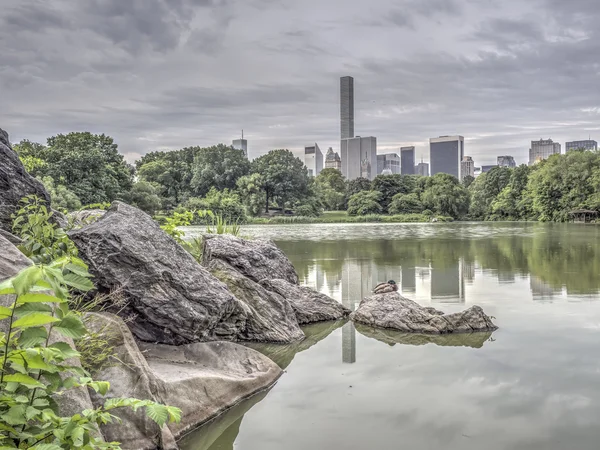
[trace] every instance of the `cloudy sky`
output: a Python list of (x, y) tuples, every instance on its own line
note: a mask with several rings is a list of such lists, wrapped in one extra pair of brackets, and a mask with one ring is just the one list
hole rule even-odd
[(355, 78), (355, 133), (377, 136), (380, 154), (407, 145), (417, 145), (417, 157), (428, 158), (428, 139), (439, 135), (464, 134), (466, 154), (473, 156), (477, 164), (492, 164), (498, 154), (510, 154), (525, 163), (530, 140), (550, 137), (559, 142), (600, 136), (600, 7), (597, 0), (81, 0), (1, 0), (0, 19), (0, 127), (8, 131), (13, 142), (26, 138), (42, 143), (50, 135), (72, 131), (90, 131), (112, 135), (130, 161), (151, 150), (230, 142), (244, 130), (252, 153), (263, 153), (274, 148), (288, 148), (297, 152), (316, 140), (322, 150), (339, 148), (339, 76), (350, 75)]

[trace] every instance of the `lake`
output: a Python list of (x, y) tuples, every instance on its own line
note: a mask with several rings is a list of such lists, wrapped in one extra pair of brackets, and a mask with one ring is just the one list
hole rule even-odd
[(285, 251), (297, 269), (302, 283), (313, 287), (354, 309), (379, 281), (396, 280), (404, 296), (451, 313), (477, 303), (501, 327), (496, 332), (470, 335), (424, 336), (397, 333), (341, 322), (316, 324), (305, 328), (307, 340), (293, 345), (250, 345), (274, 359), (286, 372), (271, 390), (254, 397), (183, 439), (184, 450), (235, 450), (483, 449), (573, 450), (598, 448), (600, 428), (600, 226), (574, 224), (500, 223), (460, 223), (452, 224), (336, 224), (243, 227), (242, 235), (271, 238)]

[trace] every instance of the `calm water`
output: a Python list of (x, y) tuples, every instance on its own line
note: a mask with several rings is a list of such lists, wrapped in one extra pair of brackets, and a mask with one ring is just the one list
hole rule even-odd
[(317, 288), (353, 309), (377, 282), (393, 279), (400, 284), (403, 295), (451, 313), (477, 303), (495, 318), (500, 329), (492, 334), (435, 337), (401, 334), (341, 322), (318, 324), (306, 328), (307, 340), (294, 346), (253, 345), (287, 370), (278, 383), (268, 392), (246, 402), (184, 439), (184, 450), (459, 449), (537, 449), (552, 450), (597, 449), (600, 438), (600, 227), (583, 225), (482, 223), (474, 224), (393, 224), (311, 225), (246, 227), (244, 235), (273, 238), (293, 262), (304, 284)]

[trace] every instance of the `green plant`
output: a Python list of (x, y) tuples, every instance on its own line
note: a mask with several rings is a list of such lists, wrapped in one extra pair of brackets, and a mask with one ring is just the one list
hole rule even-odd
[(185, 250), (189, 252), (199, 264), (202, 260), (203, 248), (203, 242), (201, 237), (196, 237), (184, 242), (183, 246)]
[(239, 236), (241, 229), (240, 225), (236, 222), (232, 223), (228, 223), (226, 219), (218, 214), (213, 217), (212, 225), (207, 226), (206, 232), (210, 234), (230, 234), (235, 236)]
[(31, 194), (20, 201), (21, 207), (13, 216), (13, 232), (23, 240), (18, 247), (21, 252), (35, 263), (47, 263), (55, 259), (65, 256), (77, 256), (77, 250), (74, 244), (68, 237), (65, 231), (50, 221), (53, 215), (46, 206), (44, 201)]
[(40, 450), (120, 448), (118, 443), (103, 443), (97, 434), (97, 426), (119, 420), (112, 412), (118, 408), (129, 407), (134, 409), (145, 408), (146, 414), (161, 427), (168, 421), (179, 421), (181, 411), (177, 408), (158, 404), (148, 400), (112, 398), (106, 400), (103, 406), (82, 411), (70, 417), (59, 416), (57, 401), (71, 390), (82, 387), (92, 389), (102, 395), (106, 394), (110, 387), (108, 382), (94, 381), (84, 369), (71, 363), (72, 358), (79, 358), (79, 353), (60, 337), (78, 339), (85, 335), (86, 329), (79, 315), (69, 309), (70, 290), (87, 291), (93, 287), (87, 267), (82, 261), (72, 257), (65, 257), (46, 265), (35, 265), (25, 268), (15, 276), (0, 283), (0, 296), (13, 295), (16, 299), (8, 306), (0, 306), (0, 321), (5, 331), (0, 333), (0, 448), (36, 449)]
[(191, 211), (186, 211), (181, 213), (179, 212), (174, 212), (172, 217), (167, 217), (164, 224), (159, 227), (164, 231), (172, 237), (180, 244), (184, 243), (183, 242), (183, 237), (186, 233), (178, 229), (178, 227), (183, 226), (189, 226), (193, 220), (195, 214)]
[(111, 205), (111, 203), (107, 202), (104, 202), (100, 203), (94, 203), (82, 206), (79, 210), (85, 210), (94, 209), (107, 210)]

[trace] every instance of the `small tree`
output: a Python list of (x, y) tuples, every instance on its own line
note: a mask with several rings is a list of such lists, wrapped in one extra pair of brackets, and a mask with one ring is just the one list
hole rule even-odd
[(389, 214), (399, 214), (420, 213), (424, 210), (423, 206), (421, 202), (416, 194), (396, 194), (393, 198), (388, 210)]
[(377, 191), (362, 191), (349, 198), (348, 205), (348, 215), (356, 215), (381, 214), (383, 209), (379, 202), (381, 199), (381, 193)]

